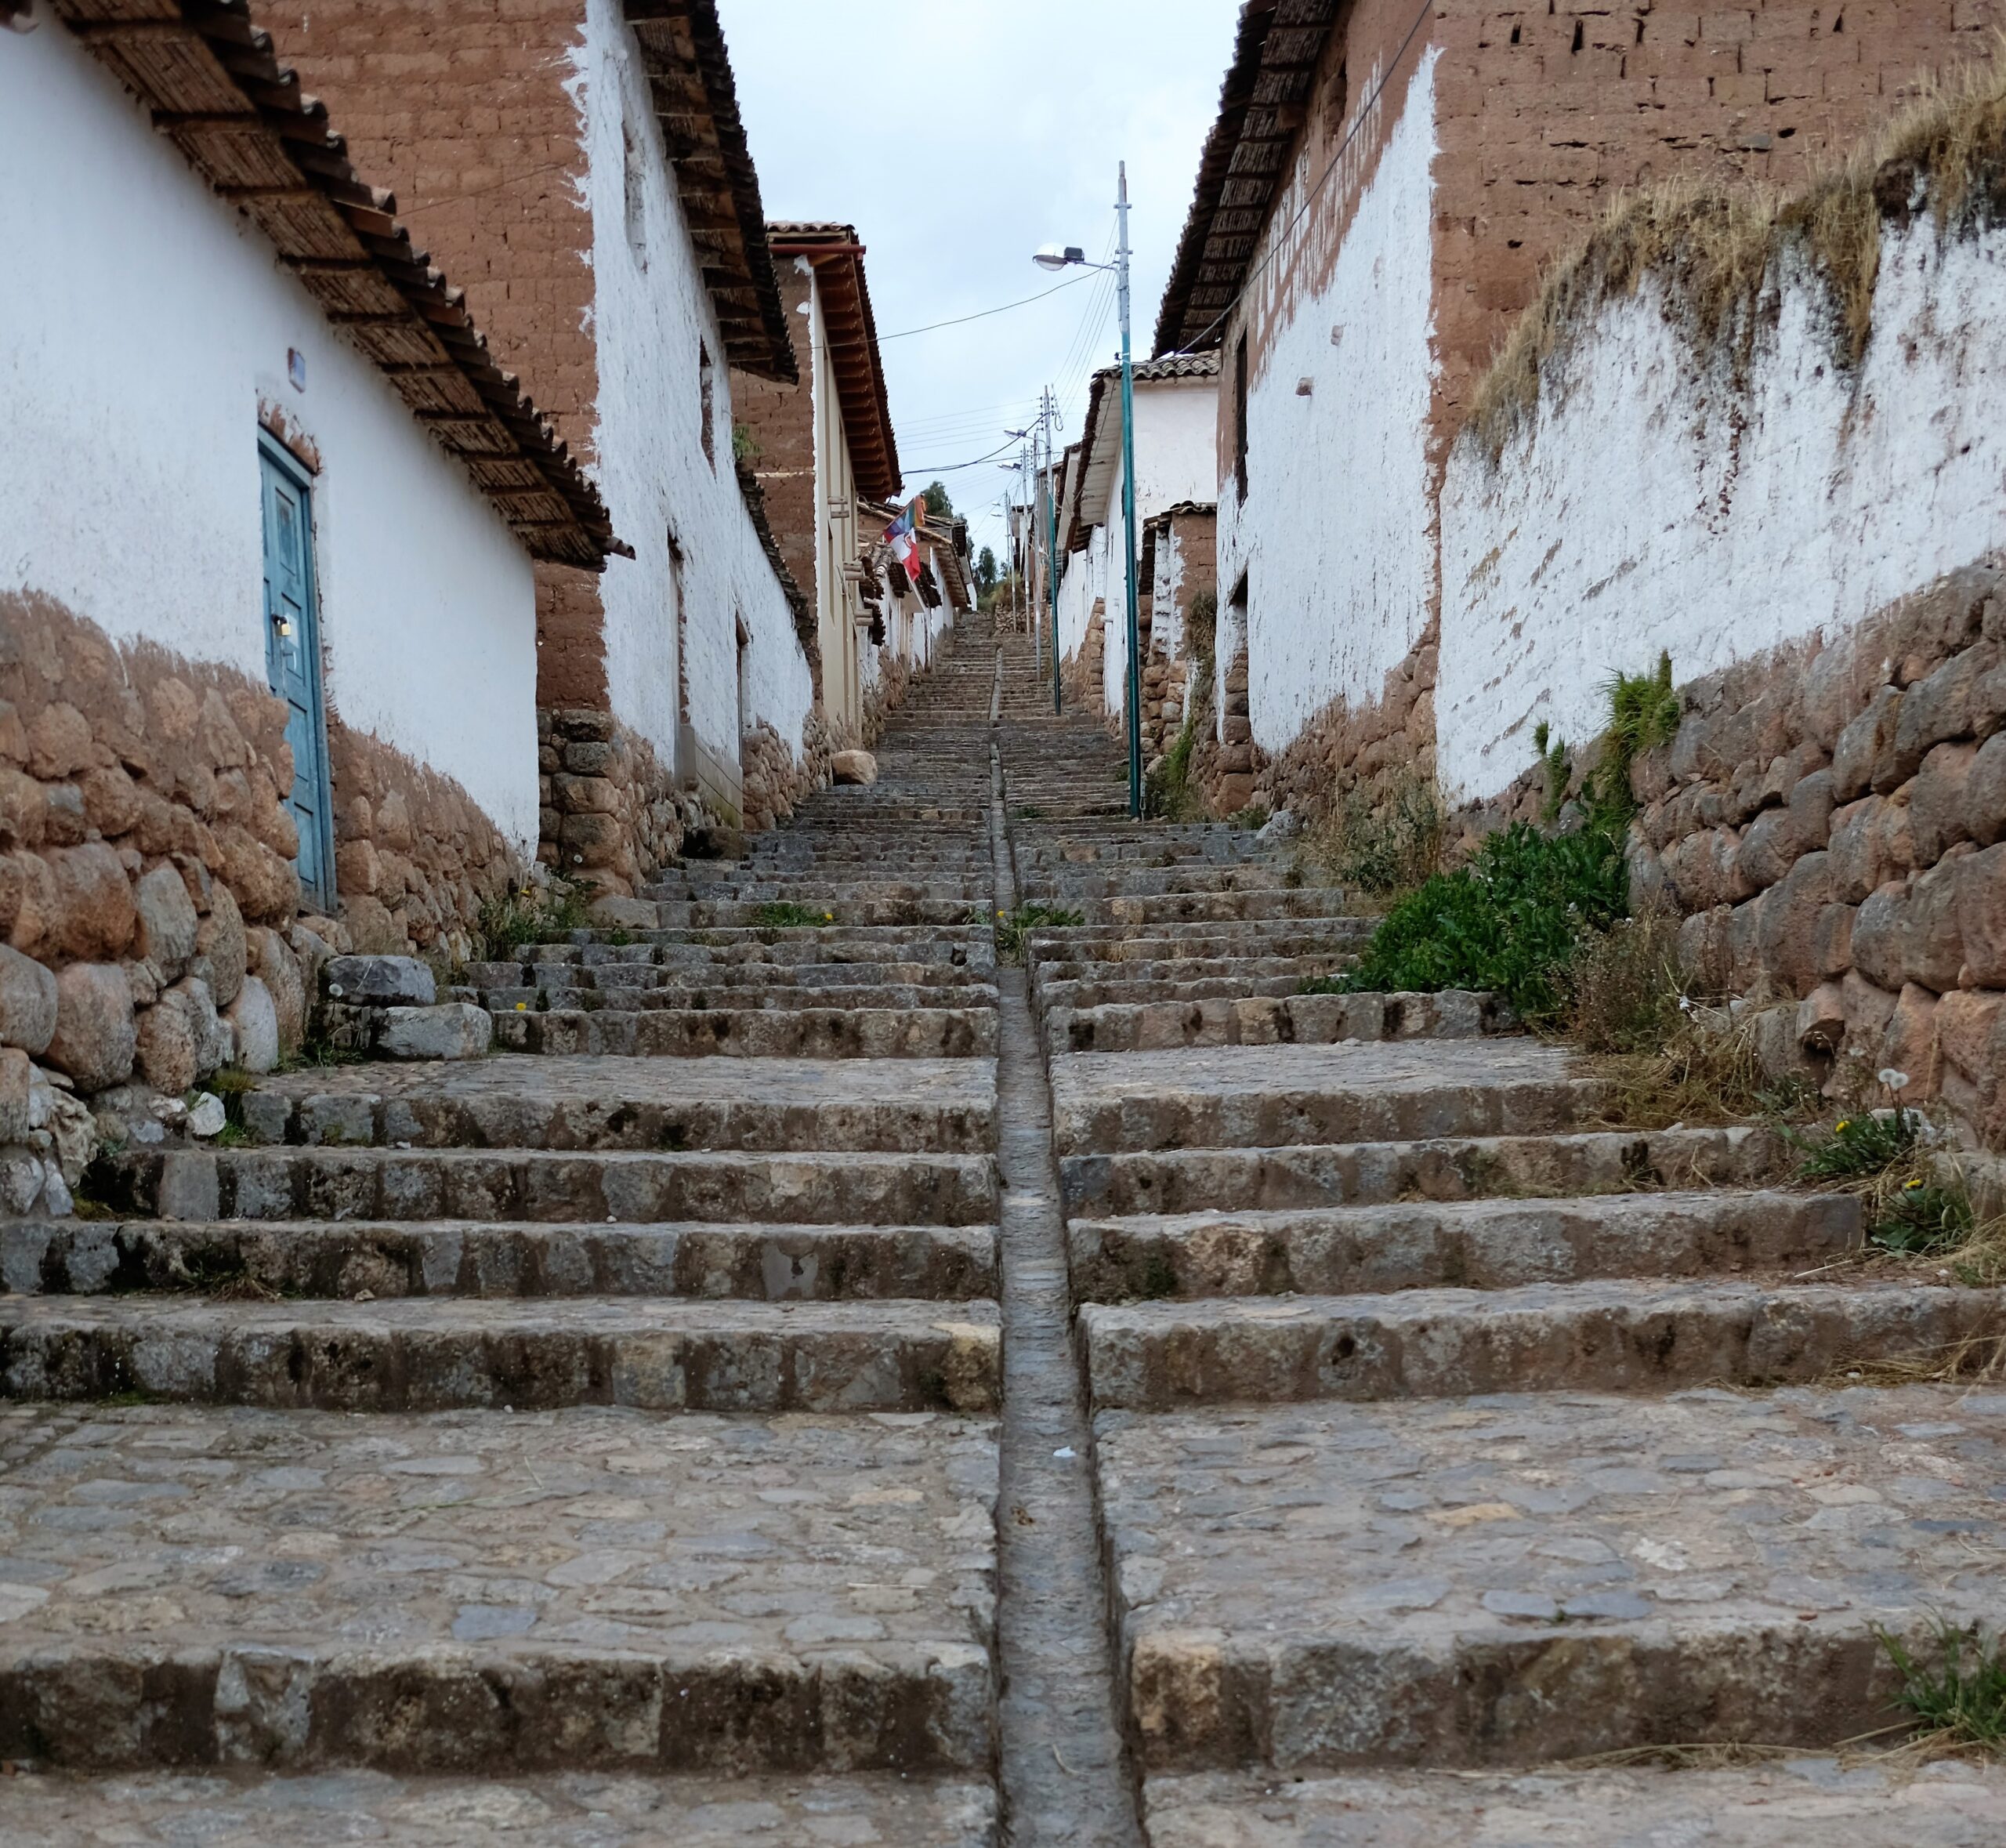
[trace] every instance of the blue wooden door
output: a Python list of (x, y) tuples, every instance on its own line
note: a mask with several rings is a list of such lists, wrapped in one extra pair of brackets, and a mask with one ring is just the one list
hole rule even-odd
[(311, 507), (306, 478), (282, 452), (261, 439), (264, 595), (268, 679), (271, 690), (288, 704), (287, 737), (293, 756), (294, 777), (288, 799), (300, 839), (297, 868), (304, 889), (323, 908), (334, 904), (330, 788), (313, 560)]

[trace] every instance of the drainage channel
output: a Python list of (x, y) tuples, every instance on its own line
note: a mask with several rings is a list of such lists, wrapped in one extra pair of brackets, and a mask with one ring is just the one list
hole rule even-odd
[[(1117, 1725), (1105, 1590), (1091, 1484), (1089, 1435), (1082, 1384), (1071, 1341), (1063, 1208), (1053, 1146), (1049, 1088), (1028, 1001), (1026, 970), (999, 968), (998, 1150), (1003, 1187), (1001, 1212), (1004, 1386), (999, 1518), (1000, 1772), (1005, 1837), (1012, 1848), (1142, 1848), (1134, 1795)], [(991, 832), (998, 910), (1017, 904), (999, 750), (993, 743)], [(1001, 706), (1001, 653), (991, 723)]]

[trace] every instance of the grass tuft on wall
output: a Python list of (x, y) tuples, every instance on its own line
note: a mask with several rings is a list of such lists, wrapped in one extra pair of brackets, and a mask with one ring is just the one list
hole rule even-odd
[(1731, 348), (1740, 377), (1759, 324), (1761, 303), (1792, 259), (1803, 261), (1826, 290), (1837, 360), (1849, 368), (1861, 362), (1873, 331), (1884, 216), (1905, 212), (1920, 194), (1943, 234), (1974, 229), (1994, 216), (2006, 216), (2006, 34), (2001, 34), (1992, 63), (1972, 66), (1902, 112), (1876, 136), (1787, 194), (1749, 186), (1728, 189), (1688, 179), (1649, 186), (1620, 198), (1579, 247), (1549, 270), (1539, 296), (1516, 324), (1476, 390), (1468, 429), (1494, 460), (1537, 408), (1543, 382), (1557, 359), (1591, 328), (1606, 304), (1657, 288), (1665, 312), (1708, 358)]

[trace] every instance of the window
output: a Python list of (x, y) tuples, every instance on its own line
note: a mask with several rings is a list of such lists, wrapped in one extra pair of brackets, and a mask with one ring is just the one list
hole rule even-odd
[(701, 349), (700, 370), (700, 400), (701, 440), (706, 460), (715, 473), (716, 467), (716, 446), (714, 426), (715, 388), (714, 363), (707, 346)]
[(648, 265), (645, 183), (646, 143), (630, 121), (623, 125), (625, 210), (625, 231), (629, 247), (638, 266), (644, 271)]
[(737, 734), (741, 747), (748, 727), (748, 711), (750, 705), (748, 682), (748, 671), (750, 637), (741, 616), (734, 618), (736, 655), (737, 712)]
[(1248, 339), (1243, 332), (1236, 345), (1233, 366), (1234, 469), (1238, 500), (1244, 503), (1247, 494), (1248, 427)]
[(688, 725), (690, 717), (687, 615), (683, 580), (683, 551), (672, 527), (667, 534), (669, 567), (669, 584), (676, 649), (678, 718), (680, 724)]

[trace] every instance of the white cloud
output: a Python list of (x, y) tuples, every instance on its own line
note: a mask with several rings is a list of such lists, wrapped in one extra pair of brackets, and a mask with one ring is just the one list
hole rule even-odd
[[(892, 334), (1031, 296), (1054, 281), (1031, 265), (1030, 253), (1048, 241), (1081, 244), (1095, 258), (1112, 247), (1117, 161), (1128, 161), (1135, 254), (1134, 337), (1139, 357), (1150, 352), (1158, 306), (1233, 44), (1238, 0), (940, 0), (925, 8), (849, 0), (719, 0), (743, 111), (769, 216), (851, 222), (859, 227), (880, 334)], [(902, 460), (915, 487), (944, 466), (984, 455), (1034, 415), (1039, 390), (1051, 382), (1065, 393), (1066, 439), (1079, 434), (1088, 371), (1112, 359), (1118, 344), (1110, 292), (1095, 278), (1033, 306), (884, 346)], [(1001, 497), (1005, 476), (987, 464), (947, 476), (958, 507), (976, 516)]]

